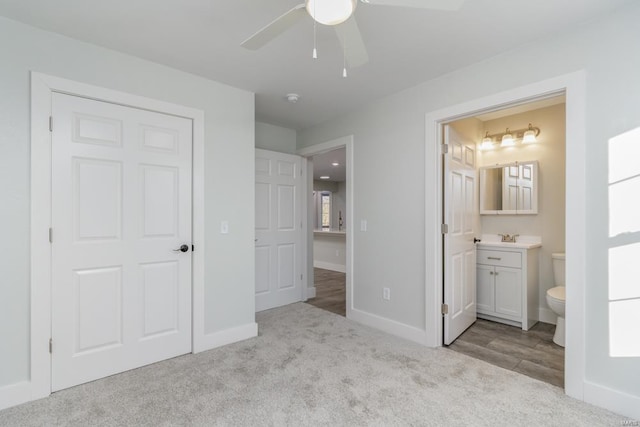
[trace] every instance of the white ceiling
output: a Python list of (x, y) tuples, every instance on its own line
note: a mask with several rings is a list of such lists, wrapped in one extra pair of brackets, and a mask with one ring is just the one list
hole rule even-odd
[[(0, 14), (28, 24), (160, 63), (256, 93), (256, 120), (300, 130), (325, 121), (377, 99), (467, 65), (518, 47), (533, 40), (562, 32), (607, 13), (632, 0), (467, 0), (459, 12), (445, 12), (359, 4), (355, 15), (369, 53), (370, 62), (349, 72), (348, 78), (341, 78), (343, 56), (333, 28), (318, 26), (318, 60), (311, 60), (313, 38), (311, 17), (305, 20), (258, 51), (251, 51), (240, 47), (240, 42), (302, 0), (21, 0), (0, 0)], [(296, 104), (285, 103), (284, 95), (291, 92), (299, 93), (303, 98)]]
[[(326, 181), (338, 182), (342, 182), (346, 181), (346, 148), (340, 148), (328, 152), (316, 155), (312, 157), (314, 174), (314, 180), (320, 180), (320, 176), (330, 176)], [(338, 163), (338, 166), (333, 166), (333, 163)]]

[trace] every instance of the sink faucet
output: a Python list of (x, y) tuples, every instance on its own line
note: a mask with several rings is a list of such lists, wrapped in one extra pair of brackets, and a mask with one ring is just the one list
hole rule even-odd
[(501, 236), (501, 241), (503, 242), (516, 243), (516, 237), (520, 236), (517, 234), (512, 235), (506, 234), (499, 234), (497, 235)]

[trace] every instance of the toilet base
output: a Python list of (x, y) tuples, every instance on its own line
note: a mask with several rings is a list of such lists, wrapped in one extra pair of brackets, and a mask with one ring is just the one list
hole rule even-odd
[(563, 317), (558, 317), (555, 332), (553, 338), (553, 342), (558, 345), (562, 347), (565, 347), (565, 318)]

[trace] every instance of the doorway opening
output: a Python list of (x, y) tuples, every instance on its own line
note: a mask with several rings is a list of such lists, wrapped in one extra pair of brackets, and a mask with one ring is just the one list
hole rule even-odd
[[(443, 143), (458, 144), (474, 154), (472, 190), (461, 199), (457, 194), (455, 166), (447, 167), (448, 163), (455, 164), (456, 147), (443, 156), (443, 217), (445, 223), (457, 222), (462, 214), (462, 224), (454, 224), (443, 237), (444, 269), (443, 295), (452, 313), (444, 321), (443, 340), (447, 348), (564, 388), (564, 343), (560, 336), (564, 325), (556, 326), (558, 315), (550, 310), (547, 300), (547, 290), (565, 285), (564, 274), (554, 270), (564, 268), (565, 237), (566, 97), (561, 94), (468, 117), (447, 123)], [(457, 258), (452, 249), (460, 239), (467, 241), (469, 256)], [(467, 201), (471, 209), (464, 212), (455, 206), (458, 199)], [(522, 138), (529, 128), (534, 129), (530, 143)], [(466, 319), (455, 319), (457, 311), (467, 310)], [(562, 255), (562, 265), (557, 261)]]
[(307, 303), (342, 316), (349, 318), (352, 306), (352, 285), (353, 211), (353, 136), (348, 136), (309, 147), (298, 151), (305, 159), (307, 198), (305, 202), (307, 224), (306, 237), (307, 259)]
[(315, 289), (315, 296), (306, 301), (310, 304), (342, 316), (346, 316), (346, 229), (345, 225), (346, 215), (346, 188), (347, 184), (346, 173), (346, 147), (341, 147), (330, 151), (314, 155), (309, 158), (309, 173), (313, 175), (313, 183), (312, 200), (309, 207), (313, 221), (313, 259), (313, 282)]

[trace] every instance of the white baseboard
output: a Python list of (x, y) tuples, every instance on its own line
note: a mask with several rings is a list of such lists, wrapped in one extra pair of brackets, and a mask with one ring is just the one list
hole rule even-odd
[(315, 268), (319, 268), (338, 272), (345, 273), (346, 273), (346, 265), (330, 263), (321, 261), (318, 261), (314, 260), (313, 264)]
[(314, 287), (307, 287), (306, 295), (307, 299), (315, 298), (316, 296), (316, 288)]
[(248, 324), (204, 335), (200, 341), (200, 343), (197, 348), (195, 346), (193, 352), (197, 353), (219, 347), (251, 338), (256, 337), (258, 333), (258, 324), (254, 322)]
[(547, 308), (544, 308), (540, 307), (539, 310), (539, 321), (542, 322), (555, 325), (557, 322), (557, 315), (551, 310)]
[(427, 341), (426, 331), (389, 319), (376, 315), (355, 309), (349, 309), (346, 317), (357, 322), (405, 339), (424, 345)]
[(601, 407), (630, 418), (633, 420), (640, 420), (640, 397), (628, 394), (586, 381), (584, 383), (584, 401), (591, 404)]
[(28, 402), (32, 400), (31, 387), (31, 381), (24, 381), (22, 382), (8, 385), (0, 387), (0, 410)]

